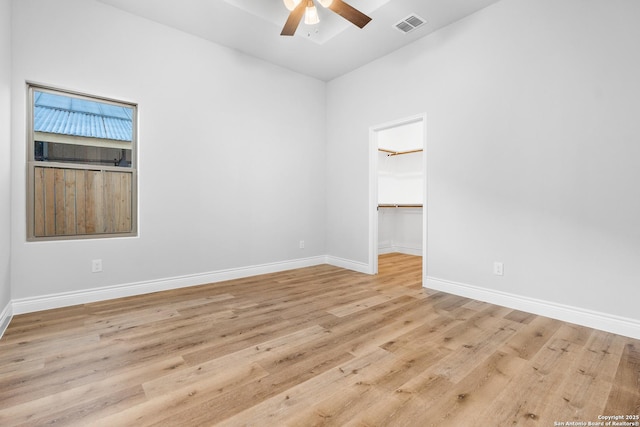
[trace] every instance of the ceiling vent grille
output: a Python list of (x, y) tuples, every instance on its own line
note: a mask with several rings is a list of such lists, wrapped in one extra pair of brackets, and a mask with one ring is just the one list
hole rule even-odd
[(425, 24), (426, 20), (422, 18), (415, 14), (412, 14), (395, 24), (394, 27), (400, 31), (404, 33), (408, 33), (421, 26)]

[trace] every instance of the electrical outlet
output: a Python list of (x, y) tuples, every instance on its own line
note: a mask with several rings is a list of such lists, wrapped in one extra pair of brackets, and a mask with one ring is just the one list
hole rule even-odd
[(502, 276), (504, 273), (504, 267), (502, 262), (494, 262), (493, 270), (494, 274), (495, 275)]
[(300, 240), (299, 244), (299, 248), (302, 249), (306, 248), (305, 247), (305, 242), (304, 240)]
[(93, 260), (92, 261), (92, 272), (95, 273), (102, 272), (102, 260), (100, 259), (95, 259)]

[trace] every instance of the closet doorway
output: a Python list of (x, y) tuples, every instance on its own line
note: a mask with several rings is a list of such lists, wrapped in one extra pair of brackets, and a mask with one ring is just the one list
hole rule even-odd
[(426, 118), (425, 114), (375, 126), (370, 129), (370, 241), (369, 258), (370, 274), (378, 274), (378, 255), (390, 253), (400, 253), (422, 257), (422, 279), (426, 278), (427, 254), (427, 197)]

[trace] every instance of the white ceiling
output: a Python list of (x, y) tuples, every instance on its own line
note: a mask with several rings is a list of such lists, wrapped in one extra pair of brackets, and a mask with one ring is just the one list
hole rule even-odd
[[(281, 0), (98, 0), (105, 3), (134, 14), (203, 38), (321, 80), (328, 81), (387, 54), (432, 32), (500, 0), (345, 0), (352, 6), (370, 16), (373, 20), (361, 30), (331, 11), (324, 9), (316, 0), (321, 22), (313, 27), (301, 23), (294, 37), (284, 37), (279, 35), (289, 13)], [(428, 22), (424, 25), (407, 34), (400, 32), (393, 25), (411, 14), (416, 14)]]

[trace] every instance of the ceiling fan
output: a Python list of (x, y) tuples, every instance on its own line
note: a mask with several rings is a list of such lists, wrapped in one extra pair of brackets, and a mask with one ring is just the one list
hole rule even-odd
[[(291, 11), (281, 33), (282, 36), (293, 36), (304, 14), (305, 17), (305, 23), (310, 25), (317, 24), (319, 21), (317, 10), (314, 4), (313, 0), (283, 0), (286, 7)], [(348, 4), (341, 0), (318, 0), (322, 6), (331, 10), (360, 28), (362, 28), (371, 21), (371, 18)]]

